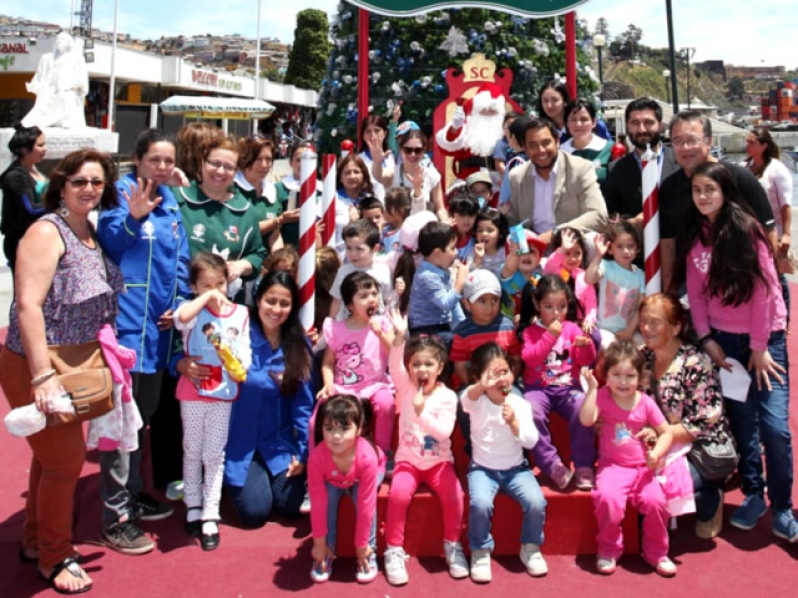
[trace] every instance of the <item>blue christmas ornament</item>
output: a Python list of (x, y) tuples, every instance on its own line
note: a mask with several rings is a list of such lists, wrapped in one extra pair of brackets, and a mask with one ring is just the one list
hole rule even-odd
[(415, 80), (412, 82), (412, 86), (415, 88), (416, 88), (420, 87), (421, 83), (420, 80)]

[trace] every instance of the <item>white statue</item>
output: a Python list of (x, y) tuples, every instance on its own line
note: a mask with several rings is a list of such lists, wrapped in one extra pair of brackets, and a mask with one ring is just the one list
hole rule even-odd
[(84, 99), (88, 92), (88, 74), (85, 60), (80, 47), (67, 32), (62, 32), (57, 35), (53, 52), (42, 56), (39, 62), (36, 73), (31, 81), (26, 84), (28, 91), (36, 95), (36, 100), (33, 108), (22, 121), (22, 125), (27, 127), (36, 126), (40, 128), (50, 127), (73, 128), (86, 128), (84, 105)]

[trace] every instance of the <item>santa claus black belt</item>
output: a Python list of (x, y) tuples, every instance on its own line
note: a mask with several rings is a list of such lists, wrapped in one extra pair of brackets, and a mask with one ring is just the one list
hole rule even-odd
[(475, 156), (463, 160), (459, 160), (456, 164), (455, 172), (458, 173), (469, 168), (472, 169), (486, 168), (489, 170), (495, 170), (495, 161), (492, 156), (486, 157), (481, 157)]

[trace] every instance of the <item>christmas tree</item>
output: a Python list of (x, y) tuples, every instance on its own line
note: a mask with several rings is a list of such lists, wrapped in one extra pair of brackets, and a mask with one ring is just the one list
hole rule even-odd
[[(565, 77), (565, 42), (563, 18), (529, 19), (495, 11), (470, 8), (436, 11), (410, 18), (394, 18), (371, 13), (369, 31), (369, 109), (389, 116), (394, 102), (402, 101), (402, 118), (413, 120), (420, 124), (431, 122), (434, 108), (449, 95), (444, 76), (448, 67), (460, 68), (465, 60), (478, 51), (495, 62), (497, 70), (507, 67), (515, 74), (510, 96), (528, 113), (535, 111), (538, 90), (548, 79)], [(320, 95), (320, 116), (316, 133), (317, 142), (322, 152), (337, 152), (342, 139), (357, 140), (358, 114), (357, 98), (358, 34), (358, 8), (347, 2), (340, 2), (338, 12), (331, 25), (333, 47)], [(585, 24), (577, 22), (577, 87), (579, 96), (590, 97), (599, 88), (587, 52), (592, 51)]]

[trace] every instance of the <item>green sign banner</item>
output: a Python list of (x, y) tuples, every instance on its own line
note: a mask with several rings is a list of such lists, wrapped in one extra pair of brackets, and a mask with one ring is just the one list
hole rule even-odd
[(589, 0), (455, 0), (349, 0), (352, 4), (379, 14), (405, 17), (448, 8), (463, 8), (468, 7), (488, 9), (529, 17), (545, 17), (569, 12), (579, 5), (586, 3)]

